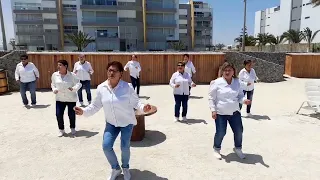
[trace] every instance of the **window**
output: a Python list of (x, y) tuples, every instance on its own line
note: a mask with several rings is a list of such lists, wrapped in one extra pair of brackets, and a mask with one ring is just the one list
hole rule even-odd
[(292, 8), (292, 10), (298, 8), (297, 6), (296, 6)]
[(73, 33), (78, 31), (78, 26), (64, 26), (64, 32), (67, 33)]
[(295, 22), (297, 20), (293, 20), (290, 22)]
[(310, 19), (310, 16), (306, 16), (308, 17), (305, 17), (305, 19)]

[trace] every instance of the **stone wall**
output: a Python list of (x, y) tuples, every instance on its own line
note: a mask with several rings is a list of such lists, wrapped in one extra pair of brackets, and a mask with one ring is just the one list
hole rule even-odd
[(286, 53), (280, 53), (282, 52), (277, 53), (265, 52), (238, 52), (241, 53), (257, 58), (259, 58), (265, 60), (269, 62), (272, 62), (279, 65), (283, 65), (284, 67), (286, 58)]
[(7, 70), (8, 77), (9, 91), (16, 91), (20, 89), (19, 86), (19, 85), (15, 80), (15, 71), (16, 65), (20, 62), (20, 57), (21, 55), (27, 53), (24, 51), (13, 51), (1, 57), (0, 58), (0, 69), (4, 69)]
[(243, 65), (243, 61), (249, 59), (253, 60), (255, 62), (253, 67), (255, 70), (257, 75), (261, 82), (266, 82), (270, 83), (283, 81), (284, 80), (283, 76), (284, 72), (284, 66), (271, 62), (261, 59), (252, 57), (247, 55), (236, 52), (225, 52), (226, 61), (234, 64), (237, 70), (237, 74), (244, 67)]
[(256, 46), (246, 46), (246, 51), (261, 52), (308, 52), (308, 44), (279, 44), (277, 45)]

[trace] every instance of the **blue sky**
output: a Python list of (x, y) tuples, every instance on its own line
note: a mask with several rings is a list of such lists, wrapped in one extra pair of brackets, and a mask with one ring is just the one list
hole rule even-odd
[[(234, 39), (240, 34), (243, 23), (243, 0), (204, 0), (210, 3), (213, 8), (213, 43), (223, 43), (227, 45), (232, 44)], [(247, 15), (247, 25), (249, 34), (253, 34), (254, 28), (254, 17), (256, 11), (279, 5), (281, 0), (248, 0)], [(3, 0), (2, 3), (3, 6), (4, 20), (6, 28), (7, 42), (9, 39), (14, 37), (12, 17), (10, 0)], [(187, 2), (187, 0), (181, 0), (181, 2)]]

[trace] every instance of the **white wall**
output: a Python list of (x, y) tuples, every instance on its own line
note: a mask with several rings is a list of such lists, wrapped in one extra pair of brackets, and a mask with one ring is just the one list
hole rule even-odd
[(278, 21), (282, 23), (279, 23), (279, 30), (278, 28), (279, 33), (282, 33), (289, 30), (290, 29), (291, 19), (291, 12), (292, 8), (291, 4), (291, 0), (281, 0), (280, 3), (280, 14), (281, 20)]
[(42, 7), (49, 8), (56, 8), (56, 2), (54, 1), (42, 1), (41, 4)]
[(42, 16), (43, 14), (43, 19), (57, 19), (57, 14), (53, 13), (43, 13)]
[(136, 11), (134, 10), (118, 10), (117, 13), (118, 18), (136, 18)]
[(266, 20), (265, 33), (273, 34), (273, 35), (277, 36), (281, 36), (282, 34), (283, 33), (278, 31), (279, 23), (280, 18), (281, 20), (280, 14), (281, 16), (280, 11), (274, 11), (275, 8), (277, 8), (278, 7), (273, 7), (266, 10)]
[(43, 27), (43, 29), (56, 29), (57, 30), (58, 29), (58, 25), (56, 24), (44, 24)]
[(77, 17), (78, 31), (82, 31), (83, 33), (82, 19), (83, 15), (82, 17), (82, 10), (80, 8), (81, 3), (82, 5), (82, 0), (78, 0), (76, 1), (77, 9)]
[(254, 36), (257, 37), (257, 36), (260, 32), (261, 28), (261, 17), (262, 19), (261, 15), (261, 11), (257, 11), (256, 13), (255, 11), (255, 19), (254, 32)]
[[(320, 6), (316, 7), (314, 7), (311, 5), (305, 5), (311, 1), (307, 0), (303, 0), (303, 4), (305, 4), (302, 9), (301, 22), (301, 29), (299, 30), (303, 30), (303, 29), (308, 27), (314, 32), (318, 30), (320, 30), (320, 25), (319, 21), (320, 13)], [(320, 31), (315, 38), (313, 42), (316, 43), (320, 43)], [(311, 17), (307, 19), (306, 18), (306, 17)]]
[(179, 33), (187, 33), (187, 29), (179, 29)]
[(179, 40), (179, 23), (178, 23), (180, 18), (179, 17), (179, 0), (174, 0), (176, 9), (177, 10), (175, 14), (176, 27), (175, 30), (175, 40)]
[(187, 9), (179, 9), (179, 15), (187, 15), (188, 13)]
[(179, 24), (185, 24), (183, 25), (188, 24), (188, 20), (186, 20), (180, 19), (179, 22)]

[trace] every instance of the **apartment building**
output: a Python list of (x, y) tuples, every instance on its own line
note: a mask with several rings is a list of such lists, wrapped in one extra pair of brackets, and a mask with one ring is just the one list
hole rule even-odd
[[(189, 23), (188, 30), (189, 34), (180, 33), (179, 14), (179, 0), (12, 0), (14, 26), (17, 44), (27, 46), (29, 50), (57, 50), (72, 51), (77, 49), (72, 42), (65, 38), (66, 34), (73, 33), (79, 31), (85, 32), (95, 39), (95, 42), (88, 45), (85, 50), (88, 51), (126, 51), (149, 50), (165, 50), (170, 48), (170, 42), (175, 41), (179, 41), (179, 35), (183, 34), (183, 37), (191, 36), (191, 20), (192, 16), (186, 17)], [(189, 49), (192, 48), (192, 39), (186, 41)], [(189, 5), (190, 14), (192, 8)]]
[[(276, 36), (280, 36), (286, 31), (292, 29), (301, 31), (305, 28), (309, 27), (314, 32), (320, 29), (320, 23), (317, 23), (317, 19), (320, 15), (320, 7), (315, 7), (311, 4), (311, 0), (280, 0), (280, 6), (269, 8), (265, 10), (255, 12), (255, 22), (254, 35), (256, 36), (260, 33), (267, 33), (272, 34)], [(320, 35), (318, 35), (313, 42), (318, 44), (320, 41)]]

